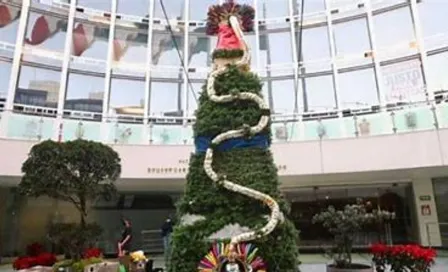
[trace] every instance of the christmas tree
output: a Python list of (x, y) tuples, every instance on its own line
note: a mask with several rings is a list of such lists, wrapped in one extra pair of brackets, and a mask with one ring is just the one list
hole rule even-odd
[(261, 96), (262, 85), (258, 77), (250, 71), (250, 50), (244, 38), (244, 32), (252, 31), (255, 10), (250, 6), (237, 4), (227, 0), (224, 4), (211, 6), (208, 13), (207, 35), (218, 35), (218, 44), (213, 54), (214, 65), (200, 96), (194, 129), (196, 152), (191, 155), (185, 195), (178, 205), (178, 221), (172, 237), (171, 259), (169, 267), (170, 272), (255, 271), (284, 272), (297, 271), (298, 256), (297, 241), (297, 233), (294, 226), (287, 218), (288, 208), (280, 193), (277, 171), (269, 147), (271, 142), (270, 117), (269, 108)]

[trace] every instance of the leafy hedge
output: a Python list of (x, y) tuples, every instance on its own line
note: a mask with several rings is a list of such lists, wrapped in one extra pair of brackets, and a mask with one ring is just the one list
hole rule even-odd
[[(268, 214), (269, 210), (259, 202), (238, 194), (226, 190), (212, 183), (204, 171), (203, 166), (204, 154), (192, 154), (190, 162), (185, 195), (178, 204), (178, 219), (184, 214), (193, 214), (205, 216), (207, 220), (199, 221), (190, 226), (176, 226), (173, 236), (173, 240), (170, 272), (188, 272), (197, 271), (197, 267), (200, 261), (210, 249), (212, 244), (205, 239), (228, 224), (236, 223), (252, 228), (257, 228), (267, 223), (263, 216)], [(214, 159), (214, 169), (218, 169), (218, 173), (225, 173), (230, 180), (243, 185), (269, 194), (279, 201), (282, 211), (287, 215), (289, 211), (289, 207), (280, 194), (277, 171), (270, 151), (252, 147), (231, 150), (224, 152), (215, 152)], [(209, 100), (204, 90), (200, 96), (197, 114), (197, 120), (194, 128), (195, 136), (214, 136), (227, 130), (240, 128), (245, 124), (255, 125), (263, 113), (254, 102), (237, 101), (224, 104), (217, 104)], [(267, 237), (253, 242), (259, 248), (259, 252), (268, 265), (268, 271), (281, 272), (288, 272), (297, 271), (298, 258), (297, 239), (297, 232), (291, 221), (287, 220)], [(234, 66), (230, 66), (228, 71), (217, 78), (215, 82), (215, 88), (218, 94), (226, 94), (238, 91), (247, 91), (260, 94), (262, 86), (258, 77), (251, 73), (242, 72)], [(261, 133), (270, 135), (270, 127)]]

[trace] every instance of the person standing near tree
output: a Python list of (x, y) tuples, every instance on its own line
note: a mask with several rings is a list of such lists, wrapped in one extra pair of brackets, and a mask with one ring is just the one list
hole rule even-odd
[(167, 266), (169, 262), (170, 251), (171, 241), (171, 235), (173, 231), (173, 224), (170, 218), (167, 218), (163, 224), (161, 228), (161, 231), (163, 239), (164, 252), (165, 262)]
[(118, 256), (121, 257), (129, 254), (131, 250), (132, 244), (132, 228), (130, 220), (126, 219), (122, 219), (122, 220), (124, 227), (120, 241), (118, 243)]

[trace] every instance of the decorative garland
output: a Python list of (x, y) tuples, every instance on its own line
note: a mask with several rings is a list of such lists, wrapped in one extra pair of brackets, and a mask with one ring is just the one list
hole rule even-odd
[(206, 33), (209, 35), (213, 35), (218, 34), (219, 24), (225, 21), (227, 22), (230, 17), (235, 16), (241, 20), (241, 24), (243, 31), (248, 32), (252, 31), (254, 26), (255, 11), (254, 8), (249, 5), (243, 4), (244, 5), (237, 4), (232, 0), (227, 0), (224, 4), (220, 5), (214, 5), (209, 7), (206, 29)]
[[(222, 243), (215, 243), (209, 253), (202, 259), (198, 268), (199, 272), (218, 272), (222, 271), (225, 266), (229, 261), (228, 257), (230, 254), (230, 245)], [(261, 257), (257, 256), (258, 248), (251, 244), (239, 244), (235, 250), (237, 253), (238, 257), (236, 261), (238, 263), (239, 261), (243, 265), (250, 269), (249, 271), (266, 272), (266, 265)]]
[(219, 58), (224, 58), (228, 59), (242, 57), (244, 54), (244, 50), (238, 49), (229, 50), (221, 49), (217, 49), (213, 51), (212, 58), (213, 60)]
[[(210, 100), (217, 103), (224, 103), (231, 102), (235, 100), (249, 100), (255, 102), (259, 107), (263, 113), (257, 125), (253, 126), (245, 125), (240, 129), (227, 131), (218, 135), (212, 139), (210, 146), (207, 148), (203, 166), (208, 177), (213, 181), (231, 191), (242, 194), (254, 199), (259, 200), (269, 207), (271, 211), (267, 224), (263, 227), (255, 231), (246, 232), (231, 238), (229, 249), (230, 252), (235, 252), (239, 243), (253, 240), (270, 234), (276, 227), (279, 222), (283, 220), (283, 216), (281, 212), (278, 204), (271, 196), (250, 188), (245, 187), (228, 180), (226, 176), (215, 172), (212, 167), (214, 148), (224, 141), (231, 139), (243, 137), (250, 137), (259, 134), (269, 125), (270, 115), (265, 113), (269, 113), (269, 107), (260, 96), (249, 92), (240, 92), (234, 89), (231, 94), (217, 95), (214, 86), (216, 78), (227, 71), (228, 66), (217, 66), (209, 75), (206, 88), (207, 94)], [(230, 16), (229, 21), (233, 30), (241, 40), (244, 45), (244, 53), (241, 59), (234, 64), (238, 67), (246, 67), (250, 62), (250, 58), (249, 47), (244, 39), (244, 35), (240, 27), (239, 19), (234, 16)]]

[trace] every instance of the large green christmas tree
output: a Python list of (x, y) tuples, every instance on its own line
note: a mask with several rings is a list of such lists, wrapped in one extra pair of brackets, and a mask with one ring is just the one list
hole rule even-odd
[(227, 1), (222, 5), (215, 5), (209, 9), (207, 30), (209, 34), (218, 34), (218, 45), (213, 55), (214, 65), (200, 96), (194, 129), (196, 152), (191, 155), (185, 195), (178, 205), (177, 223), (172, 238), (171, 261), (168, 270), (172, 272), (217, 271), (254, 271), (285, 272), (297, 271), (298, 258), (297, 233), (294, 226), (287, 218), (288, 208), (280, 193), (277, 171), (269, 146), (271, 142), (270, 115), (268, 107), (261, 96), (262, 85), (258, 76), (249, 71), (250, 63), (249, 49), (244, 40), (243, 31), (251, 31), (253, 26), (254, 10), (251, 6), (237, 4), (232, 1)]

